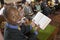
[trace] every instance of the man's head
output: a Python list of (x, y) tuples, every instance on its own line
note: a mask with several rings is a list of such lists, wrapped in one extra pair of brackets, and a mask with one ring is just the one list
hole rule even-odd
[(19, 20), (20, 20), (20, 16), (18, 10), (16, 8), (12, 7), (9, 7), (5, 9), (4, 12), (4, 16), (7, 22), (11, 24), (16, 25)]
[(18, 11), (21, 11), (23, 9), (22, 5), (18, 5), (17, 8), (18, 6)]

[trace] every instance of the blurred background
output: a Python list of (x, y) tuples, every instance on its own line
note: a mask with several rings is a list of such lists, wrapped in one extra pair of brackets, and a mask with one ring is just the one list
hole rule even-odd
[[(51, 23), (49, 24), (47, 28), (43, 31), (44, 30), (40, 30), (40, 31), (37, 38), (39, 39), (37, 40), (60, 40), (60, 0), (0, 0), (0, 11), (4, 6), (5, 5), (13, 6), (17, 7), (18, 5), (22, 5), (23, 9), (25, 5), (29, 5), (26, 7), (30, 7), (28, 9), (29, 11), (24, 14), (28, 13), (27, 14), (27, 16), (26, 14), (27, 18), (29, 13), (33, 13), (33, 16), (37, 14), (36, 13), (40, 11), (42, 13), (52, 19)], [(0, 17), (0, 32), (1, 36), (0, 34), (0, 40), (2, 40), (4, 39), (4, 26), (6, 22), (3, 16), (1, 14)], [(24, 2), (29, 2), (27, 4)], [(27, 10), (26, 8), (24, 11), (24, 13), (26, 9)], [(31, 18), (31, 15), (30, 16)], [(1, 38), (2, 36), (2, 39)]]

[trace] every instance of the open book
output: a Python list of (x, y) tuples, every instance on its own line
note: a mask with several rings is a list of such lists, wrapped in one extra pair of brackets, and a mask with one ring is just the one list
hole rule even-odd
[(38, 12), (34, 18), (32, 20), (36, 25), (40, 25), (39, 26), (43, 31), (51, 21), (52, 20), (40, 12)]

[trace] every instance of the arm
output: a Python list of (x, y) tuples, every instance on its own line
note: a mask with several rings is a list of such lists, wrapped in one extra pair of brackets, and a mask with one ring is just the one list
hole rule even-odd
[(38, 31), (41, 29), (36, 25), (34, 24), (36, 23), (32, 22), (30, 27), (31, 31), (33, 29), (35, 34), (38, 35)]

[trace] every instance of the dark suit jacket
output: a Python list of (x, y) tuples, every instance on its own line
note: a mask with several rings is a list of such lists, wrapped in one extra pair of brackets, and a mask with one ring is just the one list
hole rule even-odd
[(36, 36), (32, 33), (30, 33), (30, 29), (29, 25), (27, 26), (25, 26), (24, 24), (20, 26), (21, 28), (20, 32), (18, 29), (14, 29), (10, 28), (7, 27), (4, 33), (4, 40), (34, 40), (35, 39), (36, 40)]

